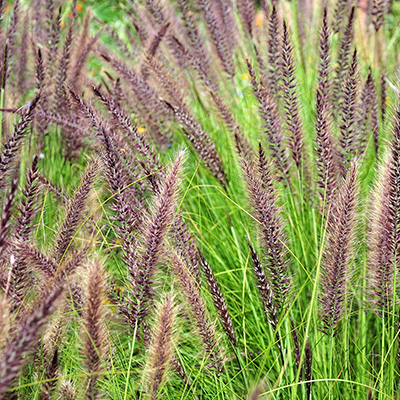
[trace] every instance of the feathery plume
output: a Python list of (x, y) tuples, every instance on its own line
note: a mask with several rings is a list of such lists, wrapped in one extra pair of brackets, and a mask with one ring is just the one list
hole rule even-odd
[(106, 279), (102, 265), (99, 260), (95, 260), (89, 267), (88, 273), (87, 292), (85, 302), (85, 315), (84, 319), (85, 331), (84, 350), (85, 362), (88, 373), (87, 384), (87, 389), (85, 395), (87, 399), (94, 400), (97, 398), (98, 390), (96, 384), (98, 379), (98, 375), (102, 370), (101, 361), (105, 351), (104, 322), (104, 313), (105, 289)]
[(375, 148), (377, 151), (379, 126), (378, 117), (378, 108), (376, 92), (371, 69), (370, 70), (367, 79), (361, 93), (360, 102), (358, 106), (358, 116), (357, 120), (358, 128), (357, 128), (360, 133), (359, 151), (358, 152), (360, 156), (364, 154), (367, 142), (367, 136), (369, 132), (369, 128), (371, 128), (372, 136), (374, 140)]
[(101, 30), (89, 40), (81, 50), (76, 58), (76, 60), (72, 68), (70, 76), (76, 89), (80, 88), (80, 84), (82, 79), (82, 71), (85, 65), (87, 59), (94, 46), (98, 40)]
[(239, 0), (237, 4), (237, 7), (242, 20), (244, 26), (246, 30), (251, 37), (253, 36), (253, 32), (254, 10), (254, 4), (252, 0)]
[(145, 53), (151, 58), (155, 56), (158, 49), (161, 43), (167, 32), (170, 25), (170, 23), (165, 23), (160, 29), (157, 33), (153, 40), (151, 42)]
[(341, 31), (344, 17), (348, 8), (347, 6), (348, 4), (348, 0), (337, 0), (334, 12), (334, 32), (337, 33)]
[(372, 22), (375, 29), (375, 32), (378, 32), (382, 26), (384, 21), (384, 18), (388, 10), (389, 6), (389, 1), (387, 0), (373, 0), (372, 5), (371, 16), (372, 14)]
[(174, 80), (166, 70), (163, 65), (154, 58), (146, 55), (146, 61), (147, 65), (152, 72), (155, 78), (159, 83), (161, 87), (165, 93), (168, 97), (168, 102), (173, 104), (181, 108), (186, 109), (182, 93), (176, 80)]
[(227, 181), (222, 162), (218, 153), (215, 147), (215, 143), (211, 140), (207, 132), (204, 131), (201, 126), (186, 110), (176, 107), (175, 107), (168, 103), (168, 106), (173, 113), (178, 122), (181, 124), (185, 134), (188, 139), (193, 145), (195, 149), (203, 161), (205, 165), (211, 172), (215, 178), (219, 180), (223, 187), (226, 187)]
[[(64, 302), (60, 307), (55, 314), (53, 318), (52, 323), (47, 326), (43, 335), (41, 350), (43, 356), (48, 366), (55, 356), (54, 352), (59, 349), (63, 339), (63, 331), (65, 327), (65, 320), (66, 322), (65, 314), (66, 308)], [(58, 358), (58, 354), (56, 357)]]
[[(193, 18), (193, 14), (190, 9), (187, 0), (178, 0), (178, 7), (181, 12), (187, 38), (187, 42), (191, 50), (189, 51), (185, 49), (183, 55), (192, 65), (194, 69), (199, 75), (206, 85), (212, 88), (216, 88), (214, 75), (212, 71), (209, 55), (205, 48), (196, 23)], [(176, 37), (174, 41), (178, 41)]]
[(60, 266), (58, 268), (54, 277), (53, 278), (56, 283), (63, 283), (68, 277), (72, 275), (74, 271), (83, 266), (87, 259), (87, 253), (90, 246), (90, 242), (78, 251), (74, 251), (74, 254)]
[(7, 194), (4, 203), (0, 223), (0, 257), (4, 251), (8, 244), (6, 239), (10, 225), (11, 225), (12, 209), (13, 208), (15, 195), (18, 188), (18, 168), (15, 172), (12, 180), (10, 189)]
[(31, 225), (33, 219), (36, 213), (35, 205), (37, 198), (39, 190), (38, 161), (38, 157), (34, 156), (32, 161), (32, 165), (29, 171), (26, 176), (26, 180), (25, 187), (23, 191), (23, 198), (20, 205), (19, 210), (19, 215), (17, 218), (17, 222), (14, 235), (19, 240), (27, 240), (30, 232), (33, 228)]
[(176, 36), (172, 35), (168, 35), (167, 40), (167, 44), (169, 51), (174, 57), (176, 61), (177, 66), (182, 70), (186, 70), (190, 65), (193, 57), (184, 45)]
[(196, 241), (189, 229), (187, 225), (183, 220), (181, 212), (177, 210), (171, 229), (175, 243), (175, 248), (179, 253), (183, 257), (184, 257), (189, 266), (190, 272), (195, 278), (200, 287), (201, 283), (199, 267), (201, 256), (200, 252), (196, 245)]
[(200, 263), (205, 276), (207, 280), (209, 290), (213, 300), (214, 305), (217, 310), (219, 316), (225, 331), (227, 334), (233, 346), (237, 348), (237, 341), (235, 331), (228, 311), (228, 307), (226, 303), (225, 299), (221, 291), (217, 281), (210, 266), (202, 255), (200, 258)]
[(152, 0), (145, 0), (145, 5), (148, 10), (154, 18), (156, 22), (160, 25), (165, 24), (166, 20), (166, 18), (164, 14), (164, 10), (163, 10), (161, 5), (160, 2), (159, 2)]
[(17, 259), (23, 259), (25, 263), (37, 269), (43, 273), (48, 277), (53, 277), (57, 269), (57, 265), (56, 260), (46, 255), (34, 247), (30, 245), (25, 241), (20, 242), (16, 241), (14, 243), (14, 247), (16, 250)]
[[(83, 115), (89, 120), (96, 131), (104, 147), (104, 151), (101, 156), (106, 166), (105, 171), (109, 186), (113, 194), (114, 202), (113, 208), (116, 213), (117, 224), (115, 224), (116, 232), (117, 236), (120, 240), (123, 251), (122, 258), (131, 275), (136, 279), (137, 272), (135, 269), (138, 263), (137, 242), (135, 236), (139, 227), (144, 223), (144, 204), (142, 204), (132, 195), (127, 187), (130, 183), (125, 172), (110, 132), (104, 125), (103, 121), (98, 118), (91, 107), (71, 90), (71, 95), (74, 101), (78, 106)], [(139, 309), (140, 305), (135, 302), (135, 288), (134, 293), (130, 299), (125, 298), (118, 303), (119, 309), (133, 329), (138, 321)], [(145, 288), (141, 288), (138, 282), (137, 292), (138, 297), (146, 294), (141, 293), (141, 289), (148, 291), (150, 283)], [(149, 274), (145, 270), (144, 274)]]
[(172, 260), (171, 267), (174, 273), (177, 277), (188, 305), (193, 316), (195, 324), (199, 332), (204, 345), (205, 351), (211, 362), (211, 367), (221, 373), (223, 365), (217, 338), (215, 333), (214, 324), (210, 322), (207, 316), (207, 310), (203, 300), (198, 286), (183, 259), (174, 251), (172, 251)]
[[(279, 210), (276, 204), (276, 200), (269, 168), (256, 168), (254, 164), (249, 163), (241, 157), (243, 173), (247, 186), (250, 199), (260, 228), (265, 255), (265, 260), (273, 295), (273, 302), (275, 307), (279, 310), (283, 309), (288, 300), (288, 294), (290, 285), (287, 268), (287, 255), (284, 245), (285, 239), (283, 229), (283, 224), (279, 215)], [(265, 159), (265, 153), (260, 145), (260, 160)], [(265, 298), (269, 315), (272, 308), (267, 304), (269, 300)], [(265, 291), (269, 290), (265, 285)], [(259, 275), (260, 280), (263, 277)], [(261, 281), (260, 286), (264, 284)]]
[(35, 49), (35, 64), (36, 82), (36, 86), (38, 90), (39, 93), (43, 92), (44, 89), (45, 73), (44, 65), (43, 60), (42, 53), (40, 48), (38, 48), (37, 51)]
[(63, 203), (67, 203), (70, 200), (68, 195), (59, 187), (57, 186), (48, 179), (42, 175), (38, 175), (38, 180), (39, 180), (42, 187), (46, 187), (49, 191), (55, 195), (57, 199)]
[(335, 78), (333, 82), (333, 105), (340, 99), (341, 87), (343, 79), (345, 76), (349, 66), (350, 51), (353, 39), (354, 34), (353, 29), (353, 24), (355, 11), (355, 7), (352, 7), (345, 30), (341, 39), (338, 56), (337, 65), (335, 72)]
[(5, 144), (3, 149), (0, 155), (0, 188), (4, 187), (4, 181), (11, 166), (20, 147), (22, 141), (25, 136), (27, 129), (31, 123), (33, 118), (34, 111), (39, 101), (39, 96), (36, 96), (34, 100), (30, 104), (28, 109), (23, 115), (18, 123), (14, 129), (14, 133), (10, 136)]
[(151, 144), (150, 139), (145, 136), (145, 134), (138, 131), (137, 127), (132, 127), (129, 117), (116, 103), (114, 100), (111, 100), (103, 95), (97, 88), (93, 88), (93, 91), (114, 118), (118, 124), (126, 133), (131, 144), (146, 163), (141, 164), (145, 169), (145, 174), (150, 175), (148, 179), (152, 179), (151, 173), (155, 171), (159, 171), (162, 169), (158, 154)]
[[(290, 322), (291, 323), (292, 335), (295, 351), (295, 358), (296, 368), (298, 369), (300, 368), (301, 354), (299, 342), (296, 328), (292, 319)], [(302, 378), (301, 375), (301, 371), (299, 376), (300, 382)]]
[(55, 108), (56, 112), (59, 112), (65, 108), (66, 99), (66, 95), (64, 85), (66, 81), (69, 68), (70, 61), (71, 55), (71, 48), (73, 39), (74, 27), (74, 19), (70, 24), (68, 29), (63, 48), (63, 51), (59, 66), (58, 73), (56, 80), (56, 86), (55, 101), (56, 105)]
[(48, 363), (44, 376), (44, 381), (42, 385), (41, 396), (42, 399), (51, 399), (52, 395), (55, 390), (57, 384), (58, 378), (59, 356), (57, 347), (55, 348)]
[(10, 63), (12, 58), (16, 51), (16, 46), (17, 30), (20, 17), (20, 1), (16, 0), (14, 3), (12, 12), (11, 19), (5, 39), (4, 50), (4, 56), (2, 66), (2, 74), (0, 75), (2, 79), (2, 89), (4, 89), (6, 85), (6, 80), (8, 79), (10, 72)]
[(231, 77), (233, 77), (235, 73), (235, 69), (232, 60), (233, 56), (231, 50), (228, 45), (227, 40), (226, 33), (225, 29), (221, 26), (221, 22), (216, 18), (215, 12), (212, 8), (212, 3), (208, 0), (198, 0), (198, 3), (202, 11), (214, 46), (218, 56), (226, 73)]
[(281, 61), (282, 77), (281, 90), (283, 94), (286, 126), (290, 134), (289, 146), (290, 146), (293, 158), (298, 169), (300, 169), (302, 165), (303, 151), (303, 140), (302, 125), (299, 113), (298, 92), (295, 74), (295, 66), (293, 58), (293, 47), (290, 40), (286, 23), (284, 20), (283, 24)]
[[(235, 19), (234, 12), (234, 3), (230, 0), (221, 0), (217, 4), (222, 26), (225, 29), (227, 41), (227, 45), (234, 51), (236, 47), (238, 38), (237, 37), (238, 31), (238, 27)], [(249, 4), (249, 8), (253, 6), (252, 4)], [(249, 20), (253, 20), (250, 17)]]
[(153, 337), (149, 349), (149, 357), (146, 369), (147, 371), (147, 391), (149, 398), (153, 400), (157, 399), (157, 392), (164, 381), (166, 376), (173, 352), (175, 328), (176, 322), (176, 311), (173, 297), (165, 297), (165, 299), (160, 303), (156, 309), (156, 321), (153, 328)]
[(136, 73), (130, 69), (128, 69), (125, 65), (109, 56), (103, 53), (101, 55), (103, 59), (111, 65), (115, 71), (119, 73), (126, 81), (130, 83), (132, 90), (141, 103), (147, 105), (148, 109), (156, 116), (162, 116), (168, 118), (168, 110), (163, 103), (158, 97), (154, 90), (149, 86), (147, 82)]
[[(16, 225), (14, 229), (13, 241), (20, 243), (26, 243), (29, 238), (29, 234), (33, 228), (31, 224), (36, 212), (36, 202), (38, 194), (38, 190), (37, 157), (34, 157), (32, 164), (32, 168), (27, 175), (25, 188), (23, 192), (22, 204), (19, 208), (19, 215), (16, 220)], [(29, 270), (25, 255), (20, 252), (17, 245), (13, 247), (16, 248), (16, 256), (12, 265), (12, 274), (13, 282), (12, 286), (15, 309), (18, 309), (23, 299), (27, 293), (27, 290), (31, 284), (31, 278), (29, 275)]]
[(290, 182), (289, 177), (289, 162), (285, 151), (284, 140), (281, 130), (281, 128), (277, 106), (274, 100), (267, 91), (256, 78), (255, 73), (249, 61), (247, 59), (247, 64), (252, 83), (253, 91), (258, 101), (260, 114), (264, 123), (263, 128), (269, 144), (269, 147), (273, 156), (273, 160), (279, 173), (279, 179), (286, 184)]
[(270, 89), (273, 96), (276, 96), (278, 92), (281, 75), (280, 63), (281, 63), (280, 57), (281, 53), (281, 46), (280, 42), (278, 13), (275, 4), (269, 17), (268, 30), (268, 60), (269, 68), (268, 85)]
[(153, 60), (160, 45), (165, 36), (170, 25), (170, 23), (169, 23), (162, 26), (153, 39), (148, 47), (144, 52), (145, 59), (145, 63), (141, 65), (141, 68), (140, 68), (142, 76), (147, 82), (149, 75), (148, 67), (147, 63), (149, 63)]
[(339, 321), (343, 313), (348, 287), (348, 278), (350, 274), (349, 267), (354, 236), (355, 214), (358, 188), (357, 177), (357, 163), (353, 162), (348, 169), (346, 176), (339, 189), (336, 197), (332, 202), (328, 217), (328, 235), (326, 249), (324, 250), (323, 269), (321, 280), (320, 307), (320, 315), (322, 322), (322, 330), (327, 334), (337, 334)]
[(26, 356), (33, 347), (40, 332), (48, 317), (57, 307), (57, 300), (60, 296), (62, 292), (63, 287), (58, 287), (53, 290), (33, 312), (23, 325), (19, 329), (14, 339), (9, 344), (4, 354), (0, 360), (0, 396), (3, 396), (7, 390), (9, 390), (14, 380), (27, 360)]
[(373, 302), (377, 308), (378, 313), (384, 312), (387, 308), (391, 307), (393, 300), (393, 295), (394, 269), (399, 262), (400, 246), (400, 210), (399, 208), (400, 200), (400, 109), (398, 106), (394, 116), (393, 139), (391, 143), (389, 158), (386, 163), (379, 187), (379, 196), (378, 205), (375, 212), (371, 237), (371, 248), (369, 264), (370, 278), (370, 285), (373, 296)]
[(268, 323), (270, 323), (274, 331), (278, 323), (277, 316), (278, 311), (274, 303), (274, 298), (272, 290), (270, 285), (267, 279), (265, 274), (264, 269), (260, 260), (257, 253), (249, 240), (248, 242), (250, 250), (253, 263), (253, 268), (260, 296)]
[(76, 400), (77, 396), (77, 395), (73, 382), (70, 380), (63, 380), (60, 386), (60, 388), (58, 392), (58, 399), (61, 400)]
[(47, 43), (48, 49), (48, 53), (49, 67), (53, 68), (54, 64), (53, 65), (52, 60), (56, 59), (57, 52), (60, 39), (60, 35), (61, 19), (62, 8), (60, 7), (57, 13), (54, 9), (55, 3), (50, 0), (46, 0), (46, 8), (45, 6), (47, 21), (47, 35), (48, 39)]
[(340, 127), (341, 133), (340, 142), (343, 150), (342, 159), (343, 169), (345, 172), (349, 164), (354, 158), (357, 147), (359, 144), (359, 134), (358, 127), (356, 123), (356, 108), (357, 86), (358, 77), (357, 68), (357, 51), (355, 48), (353, 55), (351, 64), (344, 84), (344, 88), (342, 100), (340, 107), (341, 111), (341, 123)]
[(103, 145), (104, 151), (103, 157), (106, 167), (106, 173), (111, 188), (114, 193), (117, 193), (123, 190), (125, 186), (125, 180), (121, 170), (121, 162), (112, 140), (110, 130), (106, 127), (104, 122), (98, 117), (90, 105), (87, 104), (82, 98), (78, 96), (76, 92), (70, 89), (70, 93), (71, 97), (84, 117), (90, 122), (92, 127), (95, 129), (99, 139)]
[(53, 258), (59, 263), (63, 259), (71, 244), (77, 228), (82, 219), (84, 207), (94, 181), (99, 165), (98, 160), (94, 160), (89, 166), (82, 179), (80, 186), (67, 206), (67, 212), (58, 236), (53, 254)]
[(152, 280), (157, 267), (162, 247), (168, 230), (172, 222), (176, 206), (176, 196), (178, 191), (182, 166), (184, 162), (184, 152), (180, 152), (177, 157), (174, 164), (162, 184), (160, 192), (155, 199), (155, 203), (154, 212), (147, 223), (143, 237), (143, 248), (135, 265), (131, 267), (130, 271), (132, 275), (133, 294), (133, 318), (138, 320), (139, 325), (146, 316), (152, 300)]
[(264, 311), (267, 321), (275, 332), (276, 341), (277, 345), (282, 361), (282, 366), (284, 363), (284, 357), (281, 342), (280, 334), (276, 330), (278, 323), (278, 310), (274, 296), (274, 294), (270, 284), (265, 274), (264, 269), (259, 258), (257, 253), (253, 247), (249, 238), (248, 243), (250, 250), (253, 263), (253, 268), (255, 276), (257, 283), (257, 287), (259, 291), (260, 297), (262, 301)]
[(318, 175), (319, 179), (318, 184), (322, 190), (320, 193), (322, 200), (329, 204), (336, 186), (337, 176), (337, 171), (333, 138), (330, 129), (330, 106), (329, 102), (330, 88), (330, 83), (329, 76), (331, 71), (330, 66), (329, 30), (327, 20), (327, 12), (325, 7), (323, 22), (320, 34), (320, 59), (318, 69), (318, 83), (316, 95), (316, 120), (315, 124), (316, 136), (316, 145)]

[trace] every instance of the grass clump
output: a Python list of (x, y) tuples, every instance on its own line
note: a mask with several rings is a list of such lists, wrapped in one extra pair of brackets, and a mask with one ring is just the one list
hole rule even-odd
[(400, 388), (399, 287), (397, 275), (400, 250), (400, 113), (396, 75), (400, 12), (396, 2), (297, 1), (190, 1), (146, 0), (135, 2), (60, 2), (44, 0), (0, 2), (0, 135), (2, 143), (0, 157), (0, 399), (262, 399), (396, 399)]

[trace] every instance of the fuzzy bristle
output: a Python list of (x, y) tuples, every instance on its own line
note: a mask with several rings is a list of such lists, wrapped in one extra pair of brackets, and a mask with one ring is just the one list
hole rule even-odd
[(153, 329), (153, 336), (149, 350), (149, 358), (146, 369), (147, 371), (147, 391), (150, 398), (155, 400), (160, 387), (165, 380), (173, 352), (176, 321), (176, 310), (173, 297), (166, 297), (156, 308), (156, 320)]
[(98, 375), (103, 370), (102, 362), (102, 358), (105, 353), (106, 344), (105, 339), (104, 325), (105, 303), (105, 289), (106, 279), (102, 264), (100, 261), (97, 260), (89, 266), (87, 282), (87, 290), (85, 302), (85, 315), (84, 319), (85, 329), (85, 337), (84, 352), (86, 367), (88, 372), (86, 398), (93, 400), (97, 399), (98, 389), (97, 385)]
[(398, 262), (399, 246), (399, 236), (400, 212), (398, 204), (400, 203), (400, 111), (399, 107), (395, 113), (395, 118), (393, 130), (393, 137), (387, 162), (384, 166), (380, 184), (378, 187), (378, 198), (371, 235), (371, 249), (369, 266), (370, 272), (370, 286), (372, 294), (372, 300), (378, 313), (384, 313), (393, 303), (395, 289), (393, 286), (395, 269)]
[(320, 315), (322, 322), (322, 328), (325, 333), (329, 334), (331, 333), (336, 334), (339, 328), (338, 324), (343, 314), (349, 285), (351, 258), (354, 236), (355, 215), (358, 189), (357, 163), (352, 163), (347, 172), (346, 177), (342, 182), (328, 212), (328, 234), (326, 247), (324, 251), (323, 264), (323, 269), (321, 281), (320, 306)]
[(280, 88), (283, 93), (286, 126), (290, 136), (289, 144), (294, 162), (299, 170), (301, 169), (303, 161), (303, 142), (302, 123), (300, 119), (300, 108), (298, 100), (298, 92), (295, 74), (295, 66), (293, 58), (293, 47), (290, 40), (287, 26), (285, 20), (283, 24), (282, 43), (282, 51), (281, 55), (282, 61), (282, 83)]
[(99, 165), (97, 160), (94, 160), (89, 166), (82, 179), (81, 184), (68, 205), (66, 216), (57, 239), (53, 255), (54, 259), (58, 262), (62, 261), (70, 247), (79, 224), (83, 218), (83, 213), (86, 202), (94, 181)]
[(279, 179), (286, 184), (290, 183), (289, 176), (289, 163), (285, 148), (285, 141), (281, 129), (281, 124), (276, 102), (271, 96), (267, 90), (257, 79), (254, 71), (249, 61), (247, 59), (247, 64), (252, 84), (254, 94), (257, 99), (259, 107), (259, 111), (264, 124), (263, 128), (269, 145), (270, 150), (273, 156), (273, 160), (279, 173)]
[(0, 155), (0, 188), (5, 187), (5, 180), (7, 175), (10, 171), (12, 163), (13, 163), (18, 152), (21, 146), (22, 142), (33, 119), (35, 110), (38, 104), (40, 97), (38, 96), (33, 99), (28, 108), (21, 118), (18, 124), (15, 126), (13, 134), (8, 138)]
[(355, 157), (354, 153), (360, 140), (360, 136), (356, 122), (356, 103), (358, 78), (357, 65), (357, 51), (355, 48), (347, 77), (345, 80), (342, 100), (341, 109), (341, 123), (340, 128), (341, 132), (341, 136), (340, 140), (343, 152), (342, 156), (343, 170), (347, 169), (348, 165)]
[(214, 324), (209, 320), (207, 310), (203, 300), (201, 296), (199, 288), (192, 275), (190, 275), (189, 270), (185, 262), (177, 253), (173, 252), (172, 257), (171, 267), (179, 282), (181, 288), (194, 320), (194, 322), (199, 332), (204, 345), (205, 351), (207, 356), (210, 360), (212, 368), (218, 372), (222, 371), (223, 366), (220, 347), (216, 336)]
[(25, 357), (33, 347), (38, 336), (48, 317), (57, 307), (57, 301), (63, 290), (62, 286), (54, 289), (32, 313), (23, 325), (19, 327), (18, 331), (14, 339), (8, 344), (4, 354), (0, 359), (0, 396), (3, 396), (10, 387), (20, 371), (22, 366), (29, 360)]
[(278, 12), (275, 4), (269, 17), (268, 32), (269, 36), (268, 47), (268, 56), (269, 66), (268, 85), (271, 91), (273, 96), (277, 95), (279, 87), (279, 83), (281, 76), (281, 71), (280, 67), (281, 59), (280, 57), (281, 53), (281, 46), (280, 42)]
[(200, 263), (207, 280), (209, 290), (221, 321), (225, 331), (226, 332), (234, 347), (237, 347), (237, 341), (235, 331), (228, 311), (228, 307), (225, 299), (221, 291), (217, 281), (212, 270), (210, 266), (204, 258), (205, 257), (201, 257), (201, 261)]
[(151, 304), (153, 291), (152, 284), (153, 277), (156, 271), (161, 252), (167, 232), (171, 225), (176, 206), (176, 198), (179, 187), (181, 171), (183, 167), (185, 156), (183, 150), (178, 156), (161, 186), (160, 192), (155, 198), (154, 213), (147, 222), (143, 236), (143, 245), (140, 251), (140, 257), (136, 260), (135, 265), (131, 267), (134, 302), (133, 309), (134, 319), (137, 319), (139, 323), (144, 319)]
[(349, 15), (347, 24), (342, 36), (338, 55), (337, 66), (335, 72), (335, 78), (333, 88), (333, 103), (337, 102), (340, 98), (341, 89), (342, 83), (343, 78), (345, 77), (350, 65), (350, 53), (354, 34), (353, 25), (355, 14), (355, 9), (353, 6)]
[[(276, 197), (269, 169), (269, 165), (264, 165), (257, 169), (253, 163), (251, 164), (242, 158), (243, 175), (247, 184), (249, 196), (259, 225), (259, 230), (261, 234), (261, 238), (264, 248), (265, 263), (271, 284), (274, 305), (279, 310), (283, 309), (288, 299), (288, 294), (290, 287), (290, 280), (288, 274), (288, 265), (287, 254), (284, 246), (285, 240), (285, 236), (282, 227), (282, 223), (276, 203)], [(264, 159), (264, 154), (261, 147), (261, 155), (260, 160)], [(268, 306), (268, 314), (272, 309)], [(262, 290), (267, 290), (266, 286), (261, 283), (260, 284), (266, 287)], [(265, 299), (269, 305), (269, 300)], [(257, 278), (261, 279), (261, 275)]]
[(328, 205), (336, 188), (338, 170), (335, 153), (336, 152), (330, 126), (330, 74), (331, 70), (330, 65), (330, 60), (329, 31), (327, 19), (327, 12), (324, 8), (324, 15), (322, 27), (320, 33), (320, 59), (318, 69), (318, 83), (316, 95), (316, 116), (315, 129), (316, 133), (318, 176), (319, 177), (318, 184), (321, 190), (320, 195), (323, 201)]

